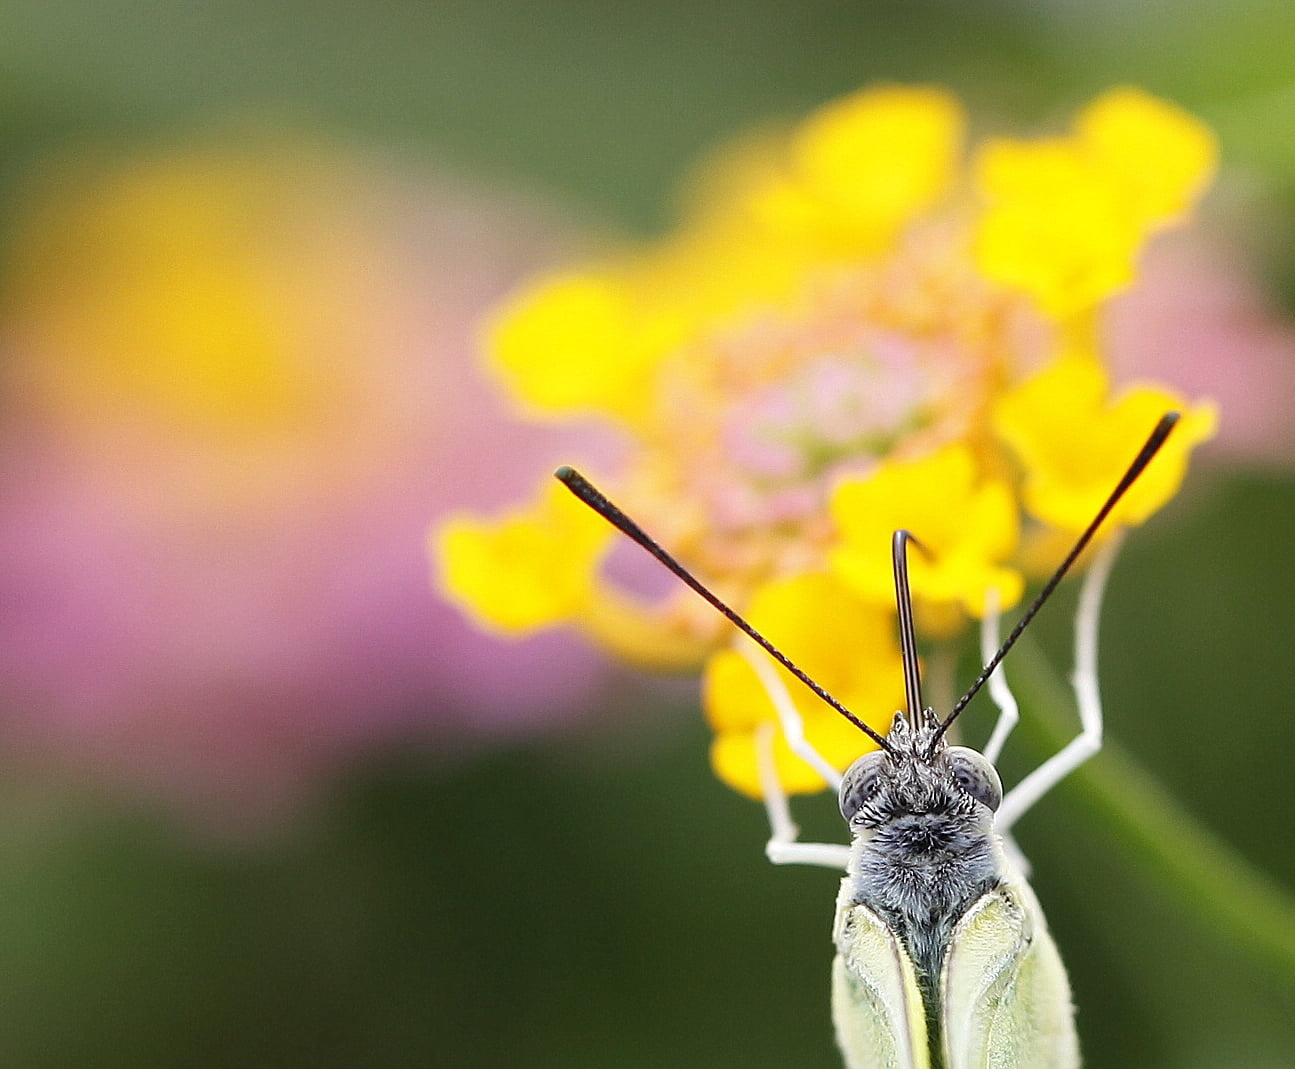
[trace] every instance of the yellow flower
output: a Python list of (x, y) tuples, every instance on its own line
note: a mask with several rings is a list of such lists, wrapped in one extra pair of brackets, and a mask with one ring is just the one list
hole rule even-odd
[(830, 505), (839, 538), (829, 557), (833, 573), (863, 596), (883, 605), (893, 602), (894, 590), (891, 574), (891, 532), (901, 528), (910, 529), (924, 548), (910, 553), (910, 581), (914, 599), (931, 603), (936, 612), (957, 608), (977, 617), (984, 615), (987, 592), (996, 591), (999, 608), (1008, 608), (1019, 600), (1024, 584), (1019, 572), (1005, 565), (1016, 549), (1019, 533), (1018, 509), (1011, 490), (1004, 482), (978, 472), (974, 455), (965, 444), (956, 443), (915, 461), (883, 463), (870, 477), (843, 480), (837, 487)]
[[(687, 222), (660, 242), (534, 282), (503, 305), (487, 328), (488, 359), (519, 405), (537, 419), (594, 418), (621, 432), (627, 460), (604, 489), (703, 581), (766, 632), (855, 714), (886, 728), (899, 699), (890, 554), (892, 530), (908, 527), (927, 549), (910, 553), (911, 580), (924, 641), (953, 642), (994, 591), (1001, 608), (1021, 598), (1026, 547), (1088, 523), (1165, 407), (1182, 408), (1187, 417), (1115, 519), (1138, 523), (1178, 489), (1191, 447), (1213, 431), (1213, 411), (1154, 386), (1109, 390), (1097, 345), (1103, 302), (1134, 279), (1139, 255), (1152, 234), (1187, 217), (1215, 168), (1213, 136), (1195, 119), (1134, 89), (1112, 90), (1084, 110), (1068, 134), (1029, 141), (993, 139), (965, 153), (962, 109), (941, 89), (890, 86), (863, 90), (828, 104), (783, 135), (746, 140), (703, 182)], [(514, 632), (565, 621), (632, 662), (679, 666), (705, 659), (704, 702), (716, 736), (711, 759), (719, 776), (742, 792), (757, 794), (756, 730), (776, 719), (759, 679), (712, 610), (686, 589), (644, 605), (599, 572), (604, 540), (571, 534), (572, 517), (532, 511), (501, 526), (459, 517), (437, 540), (450, 594), (488, 624)], [(844, 765), (866, 746), (858, 730), (795, 683), (788, 685), (813, 742), (832, 761)], [(817, 790), (824, 778), (791, 754), (780, 735), (774, 740), (777, 771), (788, 790)], [(1086, 367), (1071, 355), (1087, 343)]]
[[(893, 614), (888, 607), (872, 605), (851, 594), (827, 573), (803, 574), (764, 585), (748, 606), (748, 621), (861, 719), (885, 733), (903, 700), (902, 674)], [(708, 720), (716, 733), (711, 758), (717, 775), (734, 788), (755, 798), (761, 795), (756, 756), (756, 731), (760, 724), (778, 725), (778, 717), (767, 693), (745, 656), (731, 647), (712, 654), (703, 673), (703, 693)], [(874, 745), (867, 736), (820, 700), (782, 668), (776, 668), (804, 722), (806, 738), (825, 759), (842, 769)], [(789, 792), (813, 792), (826, 786), (822, 777), (791, 752), (779, 727), (773, 751), (780, 781)]]
[(1082, 354), (1067, 354), (1002, 398), (995, 407), (994, 428), (1016, 453), (1025, 473), (1023, 501), (1030, 514), (1041, 522), (1068, 532), (1078, 532), (1089, 524), (1159, 418), (1168, 410), (1182, 411), (1183, 418), (1155, 459), (1112, 512), (1106, 530), (1143, 522), (1173, 496), (1184, 478), (1191, 448), (1213, 436), (1217, 422), (1216, 408), (1210, 403), (1192, 405), (1174, 392), (1152, 385), (1130, 385), (1111, 398), (1107, 375), (1095, 358)]

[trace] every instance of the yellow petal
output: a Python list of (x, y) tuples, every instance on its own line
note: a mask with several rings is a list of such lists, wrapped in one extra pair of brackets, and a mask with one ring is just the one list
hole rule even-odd
[[(713, 738), (710, 750), (712, 769), (718, 778), (736, 791), (758, 801), (764, 796), (759, 774), (759, 757), (755, 732), (721, 732)], [(827, 788), (824, 779), (792, 752), (780, 731), (773, 739), (774, 770), (783, 789), (787, 794), (810, 794)], [(834, 757), (820, 749), (824, 757), (842, 770), (857, 756), (872, 745), (861, 732), (850, 726), (850, 747), (837, 747)], [(821, 738), (822, 732), (816, 730), (815, 735)]]
[(1218, 153), (1217, 140), (1212, 130), (1190, 114), (1135, 87), (1119, 87), (1103, 94), (1082, 111), (1075, 125), (1088, 151), (1117, 179), (1123, 191), (1123, 201), (1128, 210), (1150, 221), (1168, 220), (1189, 210), (1212, 178), (1217, 167)]
[(712, 636), (697, 634), (697, 629), (687, 626), (690, 619), (670, 610), (670, 602), (651, 603), (624, 592), (607, 582), (598, 584), (597, 596), (589, 599), (573, 622), (590, 638), (614, 656), (638, 667), (653, 671), (697, 673), (716, 644)]
[(894, 530), (908, 528), (927, 550), (910, 552), (910, 580), (914, 599), (930, 601), (935, 609), (958, 607), (973, 615), (983, 615), (987, 590), (997, 590), (1000, 608), (1011, 607), (1021, 596), (1024, 581), (1018, 572), (1004, 564), (1016, 550), (1020, 523), (1012, 494), (1003, 482), (980, 475), (970, 447), (957, 442), (915, 461), (883, 463), (868, 477), (843, 480), (832, 495), (831, 508), (839, 539), (829, 558), (832, 570), (861, 595), (882, 604), (894, 600), (891, 543)]
[(573, 273), (539, 281), (507, 301), (487, 325), (486, 342), (491, 365), (520, 404), (535, 416), (560, 417), (584, 413), (608, 414), (637, 423), (651, 398), (651, 374), (665, 347), (661, 335), (665, 323), (645, 321), (631, 285), (611, 274)]
[(889, 242), (898, 230), (945, 194), (952, 183), (961, 149), (964, 120), (959, 103), (950, 94), (935, 88), (895, 86), (862, 90), (823, 106), (794, 132), (786, 173), (756, 188), (749, 197), (751, 213), (777, 233), (806, 235), (830, 251), (841, 254), (874, 252)]
[(1027, 142), (993, 138), (982, 147), (975, 160), (976, 186), (985, 203), (974, 243), (979, 267), (990, 279), (1031, 294), (1045, 313), (1061, 319), (1083, 312), (1127, 285), (1134, 277), (1137, 256), (1149, 233), (1190, 209), (1212, 176), (1217, 152), (1211, 131), (1186, 113), (1135, 89), (1119, 89), (1103, 95), (1079, 116), (1074, 136)]
[[(770, 583), (758, 590), (747, 609), (750, 622), (840, 702), (866, 722), (885, 731), (902, 699), (902, 677), (892, 612), (857, 599), (827, 574), (807, 574)], [(759, 724), (779, 724), (776, 710), (754, 669), (744, 656), (731, 648), (715, 652), (707, 662), (703, 679), (703, 697), (707, 718), (718, 735), (712, 755), (717, 775), (738, 789), (758, 797), (759, 783), (753, 740)], [(781, 668), (776, 669), (804, 722), (807, 738), (824, 758), (841, 769), (873, 745), (867, 736)], [(778, 729), (779, 777), (788, 792), (818, 791), (826, 785), (820, 776), (788, 751)]]
[(976, 162), (978, 186), (989, 203), (981, 215), (975, 240), (975, 254), (979, 268), (989, 279), (1030, 294), (1045, 313), (1063, 319), (1091, 307), (1127, 285), (1133, 278), (1134, 262), (1144, 236), (1139, 220), (1121, 208), (1118, 189), (1096, 175), (1073, 143), (1057, 140), (1028, 144), (994, 139), (983, 147)]
[(431, 534), (432, 555), (439, 566), (440, 589), (481, 626), (494, 632), (517, 635), (565, 621), (582, 612), (594, 594), (597, 566), (614, 532), (605, 521), (573, 498), (565, 488), (550, 479), (536, 502), (492, 521), (462, 514), (450, 517)]
[(1088, 525), (1118, 482), (1159, 419), (1172, 409), (1184, 415), (1162, 449), (1113, 512), (1107, 527), (1141, 523), (1176, 493), (1183, 479), (1192, 446), (1213, 436), (1218, 418), (1212, 402), (1191, 403), (1167, 389), (1151, 385), (1131, 385), (1111, 400), (1106, 373), (1096, 360), (1082, 354), (1067, 354), (1002, 399), (995, 408), (994, 428), (1018, 456), (1025, 473), (1023, 496), (1028, 512), (1046, 523), (1075, 533)]

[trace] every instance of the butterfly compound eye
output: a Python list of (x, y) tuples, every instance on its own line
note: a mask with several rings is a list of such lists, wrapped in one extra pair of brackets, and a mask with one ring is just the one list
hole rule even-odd
[(991, 762), (977, 751), (962, 746), (951, 746), (946, 750), (945, 759), (959, 788), (992, 811), (997, 810), (1002, 800), (1002, 787), (1000, 777)]
[(839, 805), (842, 816), (848, 822), (869, 801), (876, 796), (881, 783), (882, 765), (887, 756), (879, 751), (874, 751), (864, 755), (855, 761), (844, 774), (839, 791)]

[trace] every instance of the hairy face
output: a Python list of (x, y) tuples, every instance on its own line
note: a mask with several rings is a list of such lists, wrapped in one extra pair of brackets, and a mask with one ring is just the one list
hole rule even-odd
[(842, 815), (856, 833), (893, 827), (901, 821), (936, 826), (943, 817), (957, 823), (978, 819), (997, 809), (1003, 794), (998, 774), (989, 761), (977, 752), (961, 746), (946, 746), (925, 726), (911, 731), (905, 718), (898, 716), (887, 741), (891, 744), (891, 751), (874, 751), (858, 759), (844, 775), (838, 796)]

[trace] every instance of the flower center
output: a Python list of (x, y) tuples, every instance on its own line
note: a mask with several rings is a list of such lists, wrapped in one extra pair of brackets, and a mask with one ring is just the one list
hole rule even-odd
[(946, 222), (911, 234), (887, 261), (824, 273), (815, 279), (794, 310), (765, 308), (715, 330), (676, 356), (663, 376), (657, 444), (673, 462), (664, 496), (691, 503), (688, 517), (676, 517), (676, 533), (698, 566), (720, 575), (739, 573), (757, 579), (821, 566), (823, 550), (832, 536), (824, 503), (841, 476), (865, 474), (881, 459), (920, 454), (983, 429), (987, 402), (999, 389), (1049, 354), (1050, 336), (1021, 300), (1003, 295), (978, 277), (959, 243), (959, 231)]

